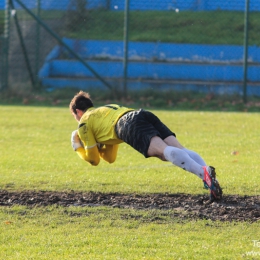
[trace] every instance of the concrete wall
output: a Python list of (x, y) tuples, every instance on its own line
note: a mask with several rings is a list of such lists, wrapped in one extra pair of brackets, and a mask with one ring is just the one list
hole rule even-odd
[[(129, 42), (128, 86), (132, 89), (138, 89), (150, 86), (155, 86), (161, 88), (168, 88), (174, 86), (185, 85), (194, 90), (200, 85), (200, 91), (206, 86), (221, 85), (221, 91), (223, 92), (235, 87), (241, 91), (243, 79), (243, 46), (211, 45), (151, 43)], [(44, 65), (41, 69), (39, 76), (44, 86), (53, 88), (74, 86), (82, 88), (95, 87), (102, 87), (95, 77), (83, 64), (76, 60), (70, 55), (65, 55), (62, 47), (56, 46), (47, 57)], [(104, 41), (64, 39), (64, 41), (77, 53), (100, 75), (104, 78), (113, 82), (112, 84), (122, 81), (123, 75), (123, 42), (119, 41)], [(260, 54), (260, 47), (254, 46), (249, 46), (249, 55), (248, 80), (253, 87), (250, 94), (260, 95)]]

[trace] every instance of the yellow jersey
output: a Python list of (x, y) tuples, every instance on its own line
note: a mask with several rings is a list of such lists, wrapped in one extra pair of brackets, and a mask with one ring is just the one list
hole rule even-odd
[(88, 109), (83, 115), (80, 120), (78, 129), (78, 133), (81, 140), (84, 146), (85, 150), (89, 149), (97, 145), (97, 143), (102, 144), (112, 145), (119, 144), (123, 142), (122, 140), (118, 138), (115, 132), (115, 126), (119, 118), (124, 114), (129, 111), (133, 111), (133, 109), (125, 107), (115, 104), (111, 104), (95, 108), (93, 107)]

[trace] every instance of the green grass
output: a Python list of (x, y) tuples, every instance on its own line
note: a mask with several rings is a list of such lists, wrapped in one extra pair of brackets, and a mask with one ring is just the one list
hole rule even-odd
[(4, 11), (2, 10), (0, 10), (0, 35), (3, 34), (4, 30)]
[[(188, 91), (156, 90), (152, 88), (147, 89), (127, 92), (127, 97), (125, 98), (122, 92), (118, 90), (115, 91), (115, 95), (111, 90), (98, 91), (100, 90), (91, 90), (91, 96), (97, 106), (109, 103), (118, 103), (136, 108), (141, 107), (147, 107), (151, 109), (162, 109), (188, 111), (225, 111), (248, 112), (260, 112), (260, 97), (250, 96), (247, 97), (247, 103), (243, 103), (243, 97), (238, 95), (217, 95), (210, 93), (201, 93)], [(67, 107), (71, 99), (78, 90), (74, 88), (69, 88), (57, 89), (50, 92), (47, 92), (43, 90), (33, 91), (29, 88), (20, 90), (17, 86), (12, 89), (0, 92), (0, 105), (10, 105), (14, 104), (19, 105), (63, 107)]]
[[(40, 10), (40, 19), (45, 20), (50, 20), (55, 19), (57, 20), (62, 18), (66, 12), (65, 11), (55, 10)], [(23, 20), (33, 20), (34, 18), (26, 11), (22, 9), (18, 10), (17, 11), (17, 15), (18, 19)], [(37, 9), (30, 9), (30, 11), (37, 15)]]
[[(78, 158), (70, 146), (70, 133), (77, 128), (77, 124), (67, 108), (48, 107), (50, 108), (37, 107), (1, 106), (0, 131), (2, 152), (0, 169), (1, 175), (1, 188), (9, 188), (14, 190), (25, 189), (66, 190), (89, 190), (107, 192), (183, 192), (200, 193), (207, 192), (202, 190), (197, 178), (193, 175), (154, 158), (146, 159), (126, 144), (122, 144), (118, 154), (118, 159), (115, 163), (110, 165), (102, 161), (98, 167), (92, 167)], [(258, 159), (259, 149), (258, 145), (259, 141), (258, 127), (260, 123), (259, 113), (234, 113), (165, 111), (153, 110), (175, 132), (180, 142), (187, 147), (200, 153), (208, 163), (215, 166), (218, 170), (219, 178), (228, 194), (256, 195), (259, 188), (257, 182), (259, 168)], [(234, 150), (239, 151), (239, 155), (235, 156), (231, 154)]]
[[(238, 259), (259, 259), (259, 255), (247, 257), (247, 252), (254, 252), (260, 254), (259, 248), (253, 245), (253, 240), (259, 240), (259, 222), (221, 223), (208, 220), (189, 221), (173, 217), (173, 211), (118, 209), (103, 207), (93, 208), (85, 207), (34, 207), (16, 206), (12, 207), (0, 207), (0, 259), (63, 259), (128, 259), (210, 259)], [(88, 191), (132, 193), (179, 193), (206, 194), (199, 179), (193, 175), (154, 158), (146, 159), (128, 146), (124, 144), (120, 145), (117, 161), (110, 165), (103, 162), (96, 168), (79, 159), (70, 146), (70, 134), (78, 126), (70, 114), (68, 108), (56, 107), (10, 106), (0, 106), (0, 128), (1, 160), (0, 169), (1, 175), (0, 188), (12, 191), (27, 190)], [(215, 166), (225, 194), (259, 195), (259, 147), (260, 137), (259, 132), (260, 118), (258, 113), (226, 112), (196, 112), (153, 110), (176, 133), (178, 138), (183, 145), (200, 153), (207, 162)], [(232, 151), (238, 151), (238, 155), (233, 155)]]
[[(40, 17), (41, 19), (46, 20), (57, 19), (61, 19), (64, 15), (65, 11), (51, 10), (45, 11), (47, 10), (41, 10)], [(17, 12), (17, 16), (20, 22), (21, 21), (27, 20), (31, 20), (33, 19), (32, 16), (25, 11), (23, 10), (18, 10)], [(3, 34), (4, 30), (4, 26), (5, 12), (4, 10), (0, 10), (0, 35)], [(32, 9), (31, 11), (35, 14), (36, 14), (37, 10)], [(11, 19), (12, 21), (12, 18)]]
[[(167, 42), (184, 43), (207, 44), (214, 44), (243, 45), (244, 39), (244, 12), (216, 11), (199, 12), (191, 11), (181, 11), (177, 13), (173, 11), (130, 11), (129, 16), (129, 41)], [(83, 14), (71, 11), (66, 12), (62, 11), (41, 11), (41, 17), (43, 20), (50, 19), (64, 19), (64, 27), (62, 30), (62, 36), (85, 39), (108, 40), (122, 40), (124, 27), (124, 12), (120, 11), (116, 12), (112, 11), (106, 11), (101, 9), (88, 11)], [(251, 12), (249, 18), (249, 45), (260, 45), (260, 37), (258, 32), (260, 31), (260, 20), (259, 12)], [(33, 18), (24, 11), (20, 10), (17, 14), (20, 20), (30, 20)], [(0, 34), (3, 33), (4, 23), (4, 11), (0, 11)]]
[(213, 259), (232, 259), (260, 259), (246, 256), (247, 252), (253, 251), (258, 253), (259, 249), (253, 245), (253, 241), (259, 238), (258, 234), (259, 224), (239, 223), (222, 223), (207, 221), (183, 221), (169, 217), (171, 212), (148, 211), (141, 211), (100, 208), (96, 209), (90, 208), (79, 208), (73, 207), (67, 208), (53, 207), (29, 209), (20, 206), (11, 208), (0, 208), (0, 236), (1, 242), (0, 249), (0, 258), (5, 260), (40, 259), (70, 260), (91, 259), (110, 260), (119, 259), (132, 260), (147, 259), (151, 260), (156, 259)]
[[(12, 115), (13, 120), (6, 116), (1, 117), (1, 146), (6, 148), (1, 156), (1, 162), (0, 170), (3, 175), (1, 181), (2, 188), (23, 189), (31, 189), (62, 190), (67, 189), (82, 190), (132, 192), (184, 192), (201, 193), (201, 185), (196, 185), (197, 180), (194, 176), (153, 158), (144, 160), (142, 156), (126, 145), (121, 145), (116, 163), (109, 165), (104, 162), (98, 167), (90, 167), (85, 162), (78, 159), (71, 149), (69, 140), (70, 134), (77, 126), (66, 108), (14, 107), (1, 107), (1, 115)], [(186, 146), (199, 152), (211, 164), (218, 168), (219, 178), (224, 180), (225, 193), (249, 194), (254, 195), (257, 191), (257, 176), (253, 174), (259, 169), (257, 165), (257, 155), (260, 149), (255, 146), (258, 142), (258, 132), (259, 118), (258, 114), (245, 113), (183, 112), (173, 112), (155, 111), (176, 133), (180, 141)], [(235, 149), (240, 152), (238, 156), (230, 155)], [(126, 153), (129, 160), (124, 160)], [(195, 184), (188, 188), (190, 182)]]
[[(132, 41), (167, 42), (184, 43), (207, 44), (216, 44), (243, 45), (244, 37), (244, 12), (216, 11), (199, 12), (189, 11), (181, 11), (177, 13), (173, 11), (130, 11), (129, 18), (129, 40)], [(108, 40), (122, 40), (124, 27), (124, 12), (119, 12), (100, 10), (92, 10), (85, 13), (83, 18), (82, 15), (72, 11), (68, 12), (52, 10), (53, 11), (47, 11), (41, 10), (41, 17), (43, 20), (50, 19), (64, 19), (64, 27), (62, 31), (62, 35), (68, 37), (87, 39)], [(249, 18), (249, 45), (260, 45), (260, 37), (258, 32), (260, 31), (260, 20), (258, 12), (251, 12)], [(20, 20), (30, 20), (33, 18), (24, 11), (18, 11), (17, 14)], [(0, 11), (0, 34), (3, 34), (4, 24), (4, 11)]]
[[(129, 41), (154, 41), (182, 43), (209, 44), (228, 44), (243, 45), (244, 35), (244, 12), (239, 12), (219, 11), (205, 12), (181, 11), (178, 13), (171, 11), (131, 11), (129, 15)], [(69, 37), (86, 39), (111, 40), (122, 40), (124, 27), (124, 12), (112, 12), (99, 10), (90, 12), (86, 15), (85, 20), (81, 19), (78, 23), (74, 23), (74, 16), (71, 17), (73, 23), (69, 23), (65, 34)], [(260, 38), (258, 33), (260, 29), (259, 16), (257, 12), (250, 13), (249, 28), (249, 44), (256, 45), (260, 45)]]

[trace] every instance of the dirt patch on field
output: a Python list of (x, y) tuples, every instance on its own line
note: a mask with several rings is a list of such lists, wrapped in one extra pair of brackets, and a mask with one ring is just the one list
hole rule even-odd
[(0, 191), (0, 205), (3, 206), (22, 205), (32, 206), (39, 206), (58, 205), (66, 207), (71, 206), (93, 207), (104, 206), (108, 206), (120, 208), (150, 209), (171, 210), (175, 212), (174, 216), (177, 217), (195, 219), (207, 219), (225, 221), (247, 221), (254, 222), (260, 220), (260, 196), (246, 196), (230, 195), (224, 196), (222, 202), (210, 202), (208, 196), (204, 195), (174, 194), (149, 194), (145, 195), (110, 193), (111, 194), (88, 192), (89, 193), (79, 192), (61, 192), (39, 191), (28, 191), (18, 192)]

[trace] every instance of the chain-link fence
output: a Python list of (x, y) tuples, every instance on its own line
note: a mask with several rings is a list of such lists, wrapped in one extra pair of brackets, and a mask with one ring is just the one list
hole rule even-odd
[[(5, 35), (0, 42), (5, 42), (5, 49), (2, 45), (1, 62), (2, 70), (8, 75), (8, 88), (17, 87), (22, 88), (27, 86), (52, 88), (75, 87), (80, 89), (112, 87), (119, 91), (124, 88), (131, 89), (137, 89), (149, 87), (158, 89), (173, 88), (180, 90), (211, 91), (222, 93), (243, 93), (243, 83), (246, 77), (249, 94), (260, 95), (260, 75), (259, 71), (260, 59), (260, 13), (260, 4), (259, 0), (243, 1), (233, 0), (229, 1), (197, 0), (152, 0), (148, 1), (140, 0), (65, 0), (61, 1), (51, 0), (6, 0), (4, 7), (0, 5), (0, 18), (5, 9), (10, 9), (10, 19), (6, 15), (6, 28), (0, 27), (1, 33)], [(249, 7), (249, 20), (245, 19), (246, 7)], [(248, 54), (248, 67), (244, 64), (246, 54)], [(246, 39), (246, 24), (248, 24), (248, 41)], [(3, 58), (8, 52), (8, 60)], [(248, 48), (244, 48), (248, 42)]]

